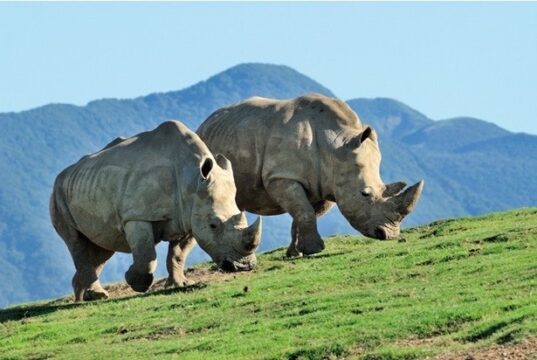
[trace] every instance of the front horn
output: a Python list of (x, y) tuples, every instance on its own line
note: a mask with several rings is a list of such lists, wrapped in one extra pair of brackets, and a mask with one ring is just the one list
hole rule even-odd
[(423, 189), (424, 185), (424, 180), (422, 180), (408, 188), (403, 192), (395, 197), (394, 199), (396, 203), (397, 208), (397, 212), (404, 216), (408, 215), (412, 211), (419, 199)]

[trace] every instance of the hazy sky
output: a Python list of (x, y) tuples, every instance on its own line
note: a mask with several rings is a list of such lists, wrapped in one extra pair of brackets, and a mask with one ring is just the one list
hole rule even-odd
[(128, 98), (155, 92), (182, 89), (241, 62), (264, 62), (288, 65), (320, 82), (343, 99), (362, 97), (391, 97), (402, 101), (435, 119), (466, 115), (494, 122), (510, 130), (537, 134), (537, 3), (458, 3), (154, 3), (0, 3), (0, 111), (19, 111), (52, 102), (84, 104), (91, 100), (104, 97)]

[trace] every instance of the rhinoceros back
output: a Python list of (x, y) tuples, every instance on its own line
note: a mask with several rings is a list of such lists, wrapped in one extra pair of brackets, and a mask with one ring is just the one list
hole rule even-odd
[[(260, 214), (280, 213), (278, 205), (272, 204), (272, 200), (264, 189), (263, 178), (263, 169), (268, 138), (273, 128), (279, 121), (280, 117), (274, 114), (282, 114), (286, 111), (285, 104), (268, 99), (254, 97), (238, 104), (223, 108), (213, 113), (199, 128), (197, 132), (200, 137), (207, 145), (213, 154), (224, 154), (232, 163), (234, 176), (237, 187), (237, 204), (240, 209)], [(256, 202), (250, 201), (250, 196), (256, 196)], [(269, 213), (260, 210), (270, 208)]]
[(123, 140), (96, 153), (84, 157), (61, 173), (56, 180), (51, 207), (52, 219), (60, 217), (98, 245), (116, 251), (122, 251), (126, 246), (122, 228), (126, 222), (135, 220), (150, 221), (176, 220), (181, 214), (180, 198), (192, 190), (199, 170), (199, 163), (203, 157), (211, 156), (207, 148), (197, 136), (180, 123), (171, 121), (162, 124), (155, 129)]
[(312, 94), (288, 100), (280, 100), (261, 98), (252, 98), (238, 104), (223, 108), (212, 114), (200, 127), (197, 132), (213, 153), (222, 153), (232, 161), (237, 188), (237, 202), (240, 208), (260, 214), (278, 214), (278, 206), (272, 202), (265, 190), (267, 184), (274, 180), (282, 178), (296, 181), (302, 184), (311, 196), (313, 201), (321, 199), (327, 196), (323, 181), (332, 181), (330, 163), (334, 155), (333, 140), (344, 131), (359, 132), (362, 126), (356, 114), (343, 101), (316, 94)]

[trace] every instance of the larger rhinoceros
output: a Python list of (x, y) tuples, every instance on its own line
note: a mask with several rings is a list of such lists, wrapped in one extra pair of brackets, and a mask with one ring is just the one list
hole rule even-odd
[(399, 234), (401, 221), (414, 207), (422, 191), (423, 180), (400, 193), (406, 185), (402, 182), (386, 185), (382, 182), (379, 172), (381, 157), (376, 133), (371, 127), (362, 125), (358, 117), (345, 102), (317, 94), (313, 94), (288, 100), (278, 100), (255, 97), (216, 111), (200, 126), (197, 133), (213, 152), (222, 153), (232, 161), (237, 189), (237, 203), (240, 209), (263, 215), (274, 215), (288, 212), (293, 218), (291, 241), (287, 254), (291, 256), (318, 253), (325, 247), (317, 230), (316, 218), (327, 212), (335, 202), (350, 224), (365, 235), (380, 239), (394, 238)]
[(72, 283), (76, 301), (107, 298), (108, 294), (99, 283), (99, 275), (106, 261), (117, 251), (133, 253), (133, 263), (125, 274), (126, 280), (135, 291), (144, 292), (151, 285), (156, 264), (155, 244), (161, 240), (170, 241), (167, 265), (169, 273), (168, 285), (185, 285), (187, 281), (183, 271), (186, 256), (194, 244), (194, 237), (205, 251), (226, 270), (249, 269), (255, 265), (255, 251), (261, 237), (260, 218), (248, 228), (244, 214), (240, 212), (235, 203), (236, 190), (230, 161), (221, 155), (214, 156), (196, 134), (177, 121), (167, 121), (153, 130), (125, 139), (118, 138), (97, 153), (86, 156), (59, 174), (55, 182), (50, 204), (51, 219), (56, 230), (65, 242), (72, 256), (76, 270)]

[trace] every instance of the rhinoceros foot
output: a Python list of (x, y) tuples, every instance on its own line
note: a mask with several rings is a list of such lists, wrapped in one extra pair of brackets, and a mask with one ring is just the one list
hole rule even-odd
[(185, 277), (180, 278), (176, 279), (170, 277), (166, 280), (165, 287), (166, 288), (174, 288), (178, 287), (179, 288), (191, 286), (195, 284), (195, 281), (190, 280)]
[(125, 274), (126, 281), (131, 287), (134, 291), (139, 292), (146, 292), (152, 284), (153, 280), (153, 274), (149, 273), (145, 274), (138, 273), (130, 268)]
[(310, 255), (321, 252), (325, 247), (324, 242), (318, 234), (311, 234), (311, 235), (300, 238), (296, 247), (297, 251), (302, 253), (305, 255)]
[(295, 257), (302, 257), (303, 255), (302, 253), (298, 251), (295, 244), (293, 242), (288, 248), (286, 254), (286, 256), (290, 258)]
[(109, 297), (109, 293), (105, 290), (101, 288), (102, 289), (87, 289), (84, 291), (83, 300), (86, 301), (91, 301), (95, 300), (108, 299)]

